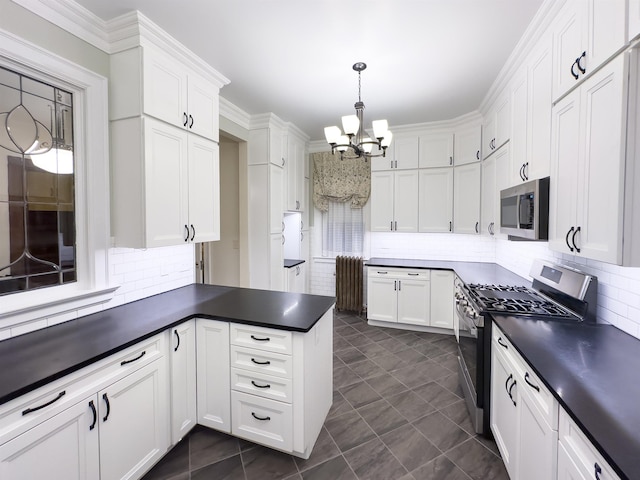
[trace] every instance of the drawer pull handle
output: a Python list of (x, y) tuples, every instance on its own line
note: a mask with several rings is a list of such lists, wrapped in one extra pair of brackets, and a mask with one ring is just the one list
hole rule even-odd
[(252, 380), (251, 382), (253, 386), (257, 387), (255, 388), (267, 389), (271, 387), (270, 384), (262, 385), (260, 385), (256, 383)]
[(596, 462), (594, 465), (595, 480), (600, 480), (600, 478), (599, 474), (602, 473), (602, 469), (598, 463)]
[(258, 416), (253, 412), (251, 413), (254, 418), (261, 421), (269, 421), (271, 418), (269, 416), (265, 417), (260, 417)]
[(503, 342), (501, 337), (499, 337), (497, 341), (499, 345), (500, 345), (506, 349), (508, 349), (508, 345)]
[(25, 409), (22, 413), (23, 416), (28, 414), (42, 409), (53, 404), (61, 398), (66, 394), (66, 391), (62, 391), (58, 394), (59, 395), (50, 401), (39, 406), (33, 408), (29, 408)]
[(516, 406), (516, 402), (514, 398), (513, 397), (511, 390), (517, 385), (517, 381), (514, 379), (513, 383), (511, 385), (508, 390), (508, 393), (513, 403), (514, 407)]
[(121, 363), (121, 366), (123, 366), (127, 364), (132, 363), (140, 359), (145, 355), (146, 351), (142, 351), (139, 356), (138, 356), (135, 358), (127, 360), (123, 360)]
[(174, 352), (177, 352), (179, 348), (180, 344), (180, 336), (177, 329), (173, 331), (176, 337), (177, 341), (177, 343), (174, 349)]
[(512, 395), (509, 393), (509, 389), (508, 385), (510, 381), (513, 377), (513, 376), (511, 373), (506, 380), (505, 385), (505, 389), (509, 395), (510, 396)]
[(107, 393), (104, 393), (102, 397), (105, 402), (107, 410), (105, 415), (103, 418), (103, 422), (106, 422), (110, 414), (110, 402), (108, 398)]
[(266, 361), (262, 362), (258, 361), (253, 358), (251, 358), (251, 361), (256, 364), (261, 365), (270, 365), (270, 361)]
[(386, 271), (377, 271), (378, 274), (388, 274), (388, 272)]
[(419, 273), (408, 273), (409, 276), (419, 276)]
[(530, 382), (529, 378), (530, 376), (528, 372), (526, 372), (525, 375), (525, 381), (529, 386), (533, 388), (538, 392), (540, 392), (540, 387)]
[(255, 340), (256, 341), (266, 342), (271, 340), (270, 339), (269, 337), (262, 338), (258, 337), (256, 337), (253, 335), (251, 335), (251, 339)]
[(92, 412), (93, 418), (92, 424), (90, 425), (89, 430), (93, 430), (94, 429), (97, 422), (97, 411), (94, 403), (93, 400), (89, 402), (89, 406)]

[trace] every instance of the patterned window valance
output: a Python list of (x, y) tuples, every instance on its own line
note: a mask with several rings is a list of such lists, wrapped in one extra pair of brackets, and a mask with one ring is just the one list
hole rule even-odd
[(370, 195), (371, 179), (370, 161), (365, 161), (361, 158), (355, 159), (341, 159), (339, 154), (332, 155), (329, 151), (311, 154), (313, 169), (313, 200), (315, 207), (324, 212), (328, 211), (328, 202), (350, 202), (352, 208), (362, 208), (368, 200)]

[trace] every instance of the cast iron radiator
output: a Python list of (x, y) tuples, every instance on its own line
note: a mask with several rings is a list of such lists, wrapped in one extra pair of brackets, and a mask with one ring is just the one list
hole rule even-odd
[(359, 257), (336, 256), (336, 310), (343, 310), (354, 311), (362, 314), (363, 308), (363, 259)]

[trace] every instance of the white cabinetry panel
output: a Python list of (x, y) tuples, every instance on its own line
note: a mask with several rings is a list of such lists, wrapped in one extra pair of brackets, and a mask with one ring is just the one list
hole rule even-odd
[(419, 203), (418, 207), (419, 217), (419, 232), (452, 232), (453, 217), (453, 200), (454, 196), (453, 187), (453, 177), (454, 169), (450, 167), (419, 169)]

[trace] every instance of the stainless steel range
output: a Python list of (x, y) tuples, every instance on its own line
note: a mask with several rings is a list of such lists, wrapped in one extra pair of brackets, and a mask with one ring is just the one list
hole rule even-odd
[(487, 315), (493, 314), (515, 316), (557, 321), (596, 322), (597, 278), (567, 267), (536, 259), (532, 265), (530, 275), (533, 279), (532, 287), (501, 285), (465, 284), (456, 279), (455, 289), (457, 323), (455, 330), (458, 342), (459, 378), (476, 432), (489, 436), (490, 412), (491, 322)]

